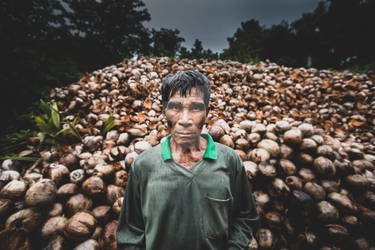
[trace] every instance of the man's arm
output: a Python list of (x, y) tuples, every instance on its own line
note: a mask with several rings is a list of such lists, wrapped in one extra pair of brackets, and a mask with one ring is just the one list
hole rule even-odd
[(234, 202), (232, 218), (230, 226), (229, 238), (228, 245), (228, 250), (241, 249), (247, 249), (250, 242), (252, 238), (252, 226), (259, 218), (256, 208), (254, 199), (250, 189), (249, 182), (247, 177), (246, 172), (239, 157), (236, 157), (236, 174), (234, 178), (233, 189), (234, 187)]
[(119, 218), (117, 232), (117, 246), (118, 250), (124, 249), (129, 250), (138, 250), (145, 249), (144, 223), (142, 215), (140, 197), (139, 186), (139, 182), (134, 170), (134, 165), (133, 163), (131, 170), (128, 182), (125, 193), (124, 200)]

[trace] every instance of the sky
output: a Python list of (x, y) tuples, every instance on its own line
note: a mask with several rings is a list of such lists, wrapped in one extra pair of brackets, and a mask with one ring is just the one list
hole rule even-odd
[(144, 23), (146, 27), (158, 29), (162, 28), (177, 29), (180, 31), (180, 36), (186, 40), (181, 45), (190, 49), (196, 39), (201, 40), (204, 49), (210, 49), (215, 52), (220, 52), (229, 46), (227, 38), (232, 36), (239, 27), (241, 23), (251, 19), (255, 19), (259, 21), (261, 25), (268, 27), (272, 25), (279, 24), (283, 20), (291, 22), (301, 17), (303, 13), (310, 13), (318, 6), (319, 0), (143, 0), (151, 16), (151, 21)]

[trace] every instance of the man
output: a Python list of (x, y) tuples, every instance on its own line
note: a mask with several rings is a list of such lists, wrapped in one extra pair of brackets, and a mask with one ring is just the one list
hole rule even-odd
[(141, 154), (134, 162), (132, 166), (117, 230), (117, 241), (118, 249), (175, 250), (195, 250), (246, 249), (252, 236), (251, 222), (258, 219), (257, 213), (246, 174), (241, 161), (236, 152), (230, 148), (213, 141), (209, 134), (200, 134), (207, 117), (210, 94), (209, 80), (202, 74), (196, 71), (183, 71), (166, 77), (162, 84), (162, 93), (163, 111), (168, 123), (171, 133), (164, 142)]

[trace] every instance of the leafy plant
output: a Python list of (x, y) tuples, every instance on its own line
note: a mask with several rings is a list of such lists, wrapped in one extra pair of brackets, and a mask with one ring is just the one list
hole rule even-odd
[(103, 135), (107, 133), (109, 131), (114, 127), (117, 125), (114, 122), (115, 119), (113, 115), (110, 115), (106, 120), (103, 126), (102, 133), (101, 131), (102, 135)]
[(40, 108), (43, 112), (43, 114), (39, 116), (34, 116), (34, 118), (36, 125), (39, 129), (41, 133), (38, 133), (38, 137), (41, 143), (46, 142), (53, 144), (57, 144), (64, 143), (68, 142), (72, 137), (76, 139), (82, 140), (78, 130), (75, 127), (76, 121), (77, 123), (78, 115), (72, 123), (68, 121), (62, 125), (61, 119), (58, 108), (58, 104), (55, 102), (48, 104), (41, 99)]
[(7, 154), (13, 152), (22, 150), (27, 144), (27, 139), (32, 136), (33, 136), (37, 133), (34, 132), (29, 129), (25, 130), (20, 130), (19, 132), (15, 132), (10, 136), (6, 137), (4, 141), (0, 143), (1, 153), (2, 154)]
[(36, 157), (16, 157), (10, 156), (6, 156), (4, 157), (0, 157), (0, 160), (6, 160), (8, 159), (20, 161), (27, 161), (34, 162), (38, 160), (40, 158)]

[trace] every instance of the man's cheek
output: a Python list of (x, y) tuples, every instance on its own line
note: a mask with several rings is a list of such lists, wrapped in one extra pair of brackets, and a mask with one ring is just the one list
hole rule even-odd
[(170, 114), (166, 113), (165, 116), (165, 117), (167, 121), (168, 128), (171, 129), (173, 125), (173, 122), (172, 122)]
[(202, 129), (205, 123), (205, 119), (203, 119), (199, 122), (198, 127), (200, 129)]

